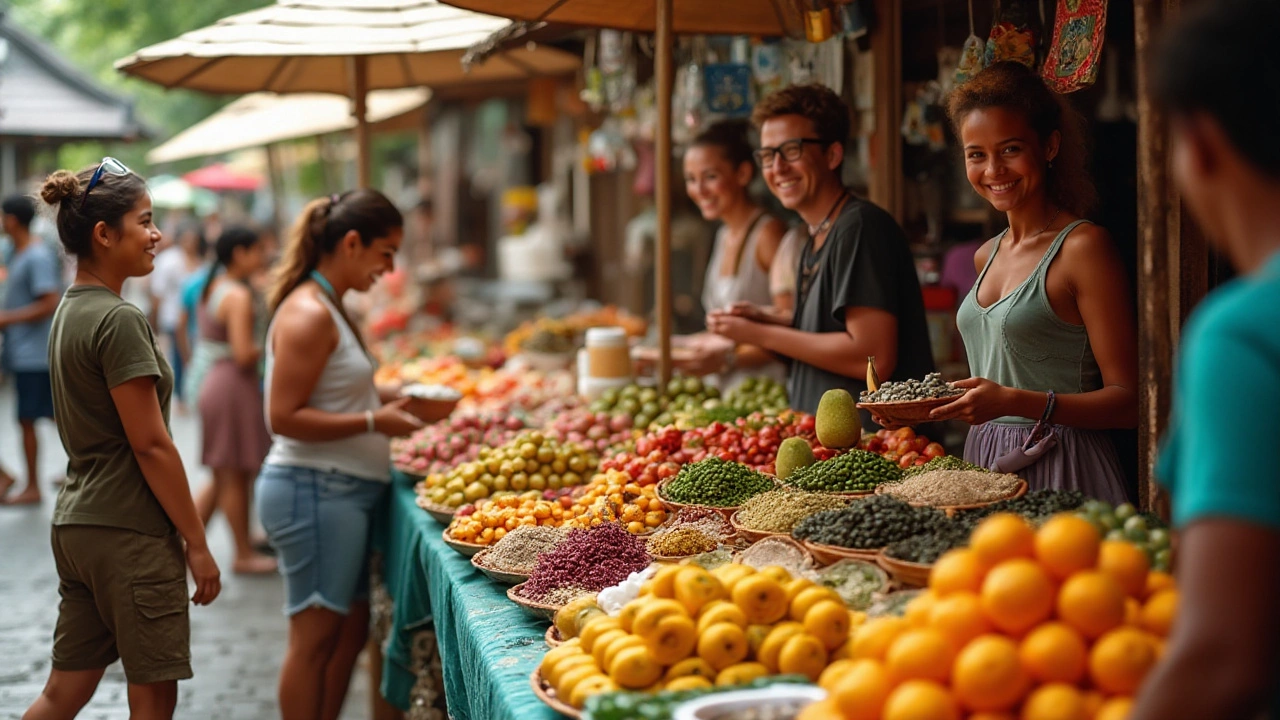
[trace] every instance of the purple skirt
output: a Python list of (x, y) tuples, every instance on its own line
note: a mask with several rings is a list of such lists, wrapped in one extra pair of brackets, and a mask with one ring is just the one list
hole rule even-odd
[[(1125, 490), (1125, 476), (1111, 439), (1101, 432), (1054, 425), (1058, 443), (1036, 463), (1015, 473), (1028, 482), (1029, 491), (1044, 489), (1063, 490), (1078, 490), (1088, 497), (1106, 501), (1114, 505), (1129, 502)], [(966, 461), (989, 468), (1005, 453), (1022, 445), (1030, 435), (1033, 426), (988, 423), (970, 428), (963, 457)]]

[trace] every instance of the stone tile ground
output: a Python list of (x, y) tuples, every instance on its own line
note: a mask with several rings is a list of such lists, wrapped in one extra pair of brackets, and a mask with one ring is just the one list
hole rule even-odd
[[(224, 573), (222, 595), (210, 606), (192, 609), (192, 647), (195, 678), (181, 683), (177, 717), (183, 720), (268, 720), (276, 717), (275, 685), (286, 637), (286, 622), (280, 611), (283, 594), (278, 576), (247, 578), (228, 574), (232, 545), (225, 525), (219, 517), (210, 528), (210, 538)], [(53, 424), (45, 421), (40, 428), (42, 476), (46, 499), (42, 508), (0, 508), (0, 720), (17, 719), (39, 692), (48, 674), (52, 633), (57, 611), (57, 580), (49, 544), (49, 520), (54, 492), (47, 481), (61, 473), (66, 460)], [(109, 669), (95, 697), (79, 716), (86, 720), (128, 720), (126, 684), (119, 663)], [(20, 435), (15, 421), (13, 389), (7, 384), (0, 392), (0, 463), (13, 474), (23, 464)], [(173, 414), (173, 432), (193, 483), (198, 487), (208, 480), (199, 465), (199, 428), (196, 419)], [(369, 686), (362, 662), (341, 719), (370, 718)]]

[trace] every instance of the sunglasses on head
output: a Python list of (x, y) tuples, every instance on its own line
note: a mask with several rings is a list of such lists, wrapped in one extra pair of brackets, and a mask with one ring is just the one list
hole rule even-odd
[(103, 158), (98, 167), (93, 174), (86, 188), (79, 209), (83, 210), (90, 192), (100, 183), (105, 173), (118, 176), (130, 175), (133, 172), (119, 160), (109, 156)]

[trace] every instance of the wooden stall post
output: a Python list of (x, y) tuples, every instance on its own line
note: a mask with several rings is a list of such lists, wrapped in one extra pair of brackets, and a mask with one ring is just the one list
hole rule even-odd
[(353, 56), (348, 58), (348, 66), (352, 82), (353, 115), (356, 121), (354, 136), (357, 148), (357, 170), (358, 186), (363, 189), (371, 186), (371, 137), (367, 117), (368, 71), (368, 58), (364, 56)]
[(673, 57), (673, 0), (656, 0), (655, 42), (656, 46), (655, 69), (657, 83), (657, 125), (655, 137), (656, 169), (655, 197), (657, 220), (657, 239), (655, 251), (655, 299), (660, 357), (659, 364), (660, 385), (664, 388), (672, 376), (671, 337), (673, 328), (671, 278), (671, 230), (672, 202), (671, 193), (672, 131)]
[(869, 199), (890, 213), (901, 223), (904, 219), (902, 169), (902, 143), (901, 132), (903, 105), (902, 78), (902, 23), (900, 2), (896, 0), (875, 0), (875, 22), (871, 43), (874, 66), (875, 100), (875, 127), (871, 137), (869, 191)]

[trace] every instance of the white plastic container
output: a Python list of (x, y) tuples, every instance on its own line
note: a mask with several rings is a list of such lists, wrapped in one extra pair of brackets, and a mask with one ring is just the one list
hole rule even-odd
[(682, 704), (676, 707), (673, 713), (673, 720), (736, 720), (744, 710), (776, 710), (777, 714), (767, 716), (791, 720), (806, 706), (826, 698), (828, 692), (816, 686), (783, 683), (766, 688), (719, 693)]
[(626, 332), (622, 327), (609, 327), (588, 328), (585, 335), (586, 363), (586, 375), (594, 379), (614, 379), (625, 378), (629, 380), (632, 376), (632, 365)]

